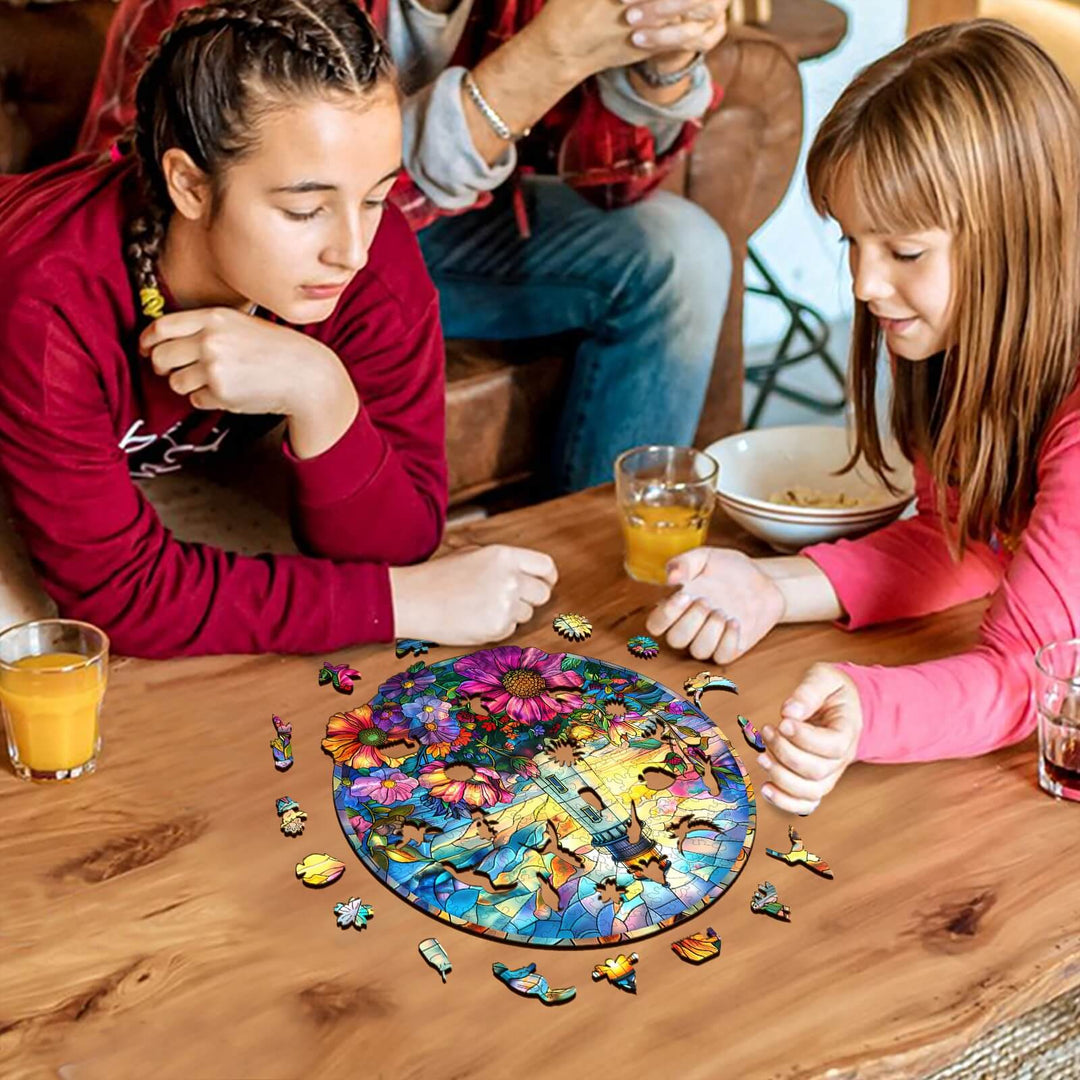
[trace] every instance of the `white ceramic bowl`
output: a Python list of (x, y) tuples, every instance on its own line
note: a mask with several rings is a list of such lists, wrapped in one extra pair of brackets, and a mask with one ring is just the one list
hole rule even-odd
[[(896, 467), (890, 478), (902, 493), (894, 496), (863, 462), (847, 474), (835, 475), (849, 457), (849, 434), (844, 428), (823, 426), (793, 426), (759, 429), (735, 434), (712, 444), (706, 450), (720, 465), (717, 483), (718, 501), (728, 515), (745, 529), (779, 551), (789, 553), (811, 544), (859, 534), (879, 528), (898, 517), (914, 496), (911, 466), (894, 447), (887, 454)], [(798, 507), (769, 502), (771, 494), (795, 486), (861, 498), (874, 498), (870, 504), (847, 508)]]

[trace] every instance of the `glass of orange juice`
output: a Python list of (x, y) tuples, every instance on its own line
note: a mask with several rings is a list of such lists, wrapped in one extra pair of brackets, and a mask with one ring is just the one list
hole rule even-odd
[(666, 563), (673, 557), (704, 543), (716, 497), (715, 487), (719, 468), (713, 457), (689, 447), (665, 446), (643, 446), (626, 451), (617, 458), (615, 465), (616, 490), (625, 544), (625, 570), (635, 580), (656, 584), (666, 583)]
[(103, 632), (90, 624), (68, 619), (46, 619), (19, 624), (0, 632), (0, 703), (11, 761), (17, 777), (42, 781), (72, 779), (93, 771), (101, 744), (99, 716), (107, 681), (109, 641)]

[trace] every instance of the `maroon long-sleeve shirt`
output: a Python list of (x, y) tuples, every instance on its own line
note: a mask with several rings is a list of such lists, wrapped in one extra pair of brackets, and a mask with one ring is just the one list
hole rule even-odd
[(397, 209), (387, 207), (364, 269), (355, 277), (329, 320), (296, 329), (328, 345), (346, 366), (362, 402), (356, 420), (334, 445), (316, 457), (300, 461), (285, 448), (281, 465), (291, 486), (293, 530), (302, 554), (247, 557), (174, 538), (130, 477), (176, 470), (190, 454), (205, 455), (266, 431), (276, 420), (194, 410), (137, 352), (138, 335), (143, 326), (122, 252), (123, 226), (134, 207), (133, 165), (128, 162), (90, 167), (84, 157), (23, 177), (5, 179), (0, 188), (0, 477), (42, 583), (65, 615), (91, 621), (107, 631), (117, 652), (145, 657), (266, 651), (315, 652), (393, 637), (388, 566), (425, 559), (438, 545), (446, 511), (444, 354), (435, 293), (412, 232)]

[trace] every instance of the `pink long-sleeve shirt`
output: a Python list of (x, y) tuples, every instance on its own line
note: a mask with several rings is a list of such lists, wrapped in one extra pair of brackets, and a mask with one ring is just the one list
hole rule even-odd
[(932, 483), (924, 466), (916, 463), (917, 515), (859, 539), (812, 546), (802, 551), (828, 576), (847, 614), (841, 625), (848, 629), (929, 614), (992, 594), (994, 598), (980, 626), (977, 644), (967, 652), (943, 659), (901, 667), (840, 665), (857, 685), (865, 723), (858, 749), (858, 759), (873, 762), (909, 762), (978, 755), (1022, 740), (1033, 732), (1037, 720), (1033, 698), (1034, 652), (1043, 643), (1080, 636), (1080, 388), (1066, 399), (1052, 421), (1039, 456), (1036, 502), (1014, 553), (983, 544), (969, 545), (959, 564), (950, 557), (936, 507)]

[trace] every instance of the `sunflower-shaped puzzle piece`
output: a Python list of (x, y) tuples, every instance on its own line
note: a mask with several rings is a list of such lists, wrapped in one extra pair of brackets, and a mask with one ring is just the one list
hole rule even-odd
[(790, 922), (790, 909), (781, 903), (775, 887), (771, 882), (766, 881), (758, 885), (750, 903), (751, 909), (754, 913), (760, 913), (769, 915), (779, 920)]
[(576, 642), (584, 641), (591, 636), (593, 629), (592, 623), (582, 615), (571, 613), (558, 614), (553, 621), (553, 628), (559, 635), (568, 640)]
[(637, 953), (617, 955), (614, 959), (609, 958), (594, 967), (592, 973), (593, 980), (597, 981), (603, 978), (607, 978), (611, 984), (627, 992), (636, 993), (636, 971), (634, 966), (638, 961), (639, 957)]
[(790, 825), (788, 829), (789, 839), (792, 845), (790, 852), (783, 853), (770, 848), (766, 848), (767, 855), (783, 861), (792, 866), (802, 864), (822, 876), (831, 879), (834, 877), (829, 864), (819, 856), (806, 850), (800, 834)]
[(698, 933), (672, 943), (671, 948), (679, 957), (690, 963), (698, 964), (703, 963), (714, 958), (720, 954), (721, 946), (721, 940), (714, 929), (710, 927), (706, 931)]
[(344, 694), (352, 694), (354, 687), (354, 680), (361, 679), (361, 673), (346, 664), (335, 665), (325, 661), (318, 675), (318, 685), (332, 684), (335, 690)]
[(645, 635), (630, 637), (627, 643), (627, 649), (633, 656), (639, 659), (651, 659), (656, 657), (659, 652), (658, 644), (652, 637)]

